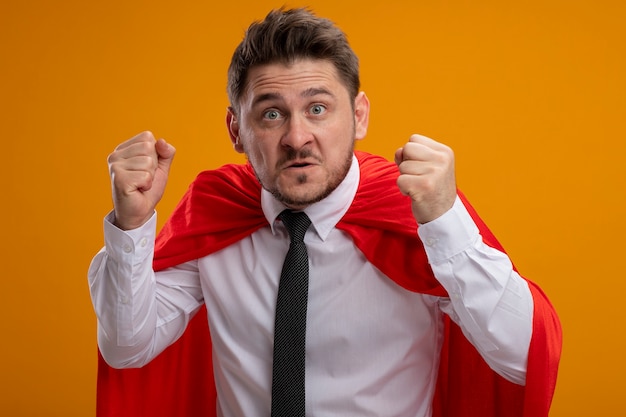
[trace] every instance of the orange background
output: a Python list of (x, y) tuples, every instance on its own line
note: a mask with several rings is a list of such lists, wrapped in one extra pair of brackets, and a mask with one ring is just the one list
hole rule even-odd
[[(521, 272), (541, 285), (550, 296), (562, 319), (566, 339), (552, 416), (612, 416), (624, 409), (621, 383), (626, 372), (623, 298), (626, 287), (624, 274), (626, 130), (626, 7), (622, 1), (535, 1), (508, 3), (497, 1), (357, 1), (309, 1), (315, 11), (336, 21), (347, 33), (361, 59), (363, 87), (372, 102), (371, 131), (359, 147), (392, 158), (394, 150), (416, 131), (449, 144), (456, 151), (459, 184), (513, 257)], [(264, 1), (66, 1), (4, 0), (0, 6), (0, 128), (3, 136), (0, 169), (3, 194), (1, 208), (2, 301), (0, 305), (0, 414), (8, 416), (90, 416), (94, 414), (96, 366), (95, 319), (89, 300), (86, 272), (90, 259), (102, 244), (101, 221), (111, 206), (106, 157), (117, 143), (147, 128), (168, 139), (178, 150), (167, 193), (159, 208), (161, 224), (198, 171), (242, 159), (233, 152), (225, 129), (225, 74), (230, 55), (250, 21), (283, 4)]]

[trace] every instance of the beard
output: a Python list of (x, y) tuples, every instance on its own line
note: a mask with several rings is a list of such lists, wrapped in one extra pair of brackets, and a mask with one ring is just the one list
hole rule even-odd
[[(279, 201), (288, 207), (293, 207), (302, 208), (318, 202), (329, 196), (341, 183), (345, 178), (351, 166), (353, 157), (354, 144), (345, 155), (343, 162), (338, 168), (328, 173), (327, 181), (322, 188), (303, 195), (296, 196), (282, 192), (278, 187), (267, 188), (263, 184), (261, 185), (275, 197)], [(292, 150), (280, 163), (285, 163), (291, 160), (299, 158), (308, 158), (312, 157), (322, 161), (306, 149), (298, 152)], [(301, 174), (296, 179), (297, 183), (302, 186), (306, 185), (310, 178), (305, 174)]]
[[(252, 160), (248, 156), (248, 161), (252, 164), (253, 170), (261, 186), (287, 207), (301, 209), (312, 204), (319, 202), (331, 194), (341, 183), (345, 178), (351, 166), (354, 153), (354, 148), (356, 141), (353, 141), (350, 146), (340, 152), (344, 152), (343, 161), (334, 169), (326, 173), (326, 181), (320, 186), (311, 184), (305, 192), (284, 192), (276, 183), (276, 181), (264, 181), (262, 172), (268, 172), (260, 167), (256, 167)], [(323, 164), (321, 156), (315, 155), (308, 147), (297, 151), (292, 149), (288, 149), (285, 154), (277, 163), (275, 168), (278, 173), (281, 167), (287, 165), (290, 161), (298, 159), (314, 159)], [(296, 181), (299, 186), (305, 187), (310, 180), (309, 176), (305, 173), (296, 177)]]

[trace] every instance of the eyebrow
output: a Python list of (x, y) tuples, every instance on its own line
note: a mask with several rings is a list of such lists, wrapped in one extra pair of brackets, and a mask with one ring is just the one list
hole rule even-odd
[(312, 97), (318, 95), (328, 95), (334, 98), (334, 94), (332, 92), (325, 88), (310, 88), (306, 90), (305, 90), (301, 93), (301, 97)]
[[(317, 96), (318, 95), (326, 95), (332, 97), (336, 96), (329, 90), (325, 88), (319, 88), (313, 87), (305, 90), (300, 93), (300, 96), (304, 98)], [(279, 94), (269, 92), (271, 93), (265, 93), (258, 96), (254, 99), (252, 105), (255, 106), (263, 102), (267, 101), (282, 100), (282, 96)]]

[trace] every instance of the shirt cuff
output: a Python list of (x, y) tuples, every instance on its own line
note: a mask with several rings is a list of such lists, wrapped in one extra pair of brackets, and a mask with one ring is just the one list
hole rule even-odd
[(431, 264), (437, 264), (445, 261), (468, 249), (480, 238), (479, 231), (471, 216), (458, 196), (457, 196), (452, 208), (438, 218), (432, 221), (418, 226), (418, 234), (423, 243), (428, 259)]
[(113, 224), (114, 218), (114, 214), (112, 210), (104, 219), (104, 236), (107, 254), (116, 262), (121, 264), (130, 262), (134, 264), (140, 263), (153, 254), (154, 243), (156, 234), (156, 211), (152, 216), (145, 224), (135, 229), (125, 231), (120, 229)]

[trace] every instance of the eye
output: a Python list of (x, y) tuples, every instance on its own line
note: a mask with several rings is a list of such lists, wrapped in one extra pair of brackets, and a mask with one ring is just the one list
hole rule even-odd
[(271, 120), (276, 120), (280, 118), (280, 113), (276, 110), (269, 110), (264, 113), (264, 118)]
[(310, 109), (310, 113), (314, 115), (318, 115), (322, 114), (326, 111), (326, 107), (322, 105), (318, 104), (314, 104)]

